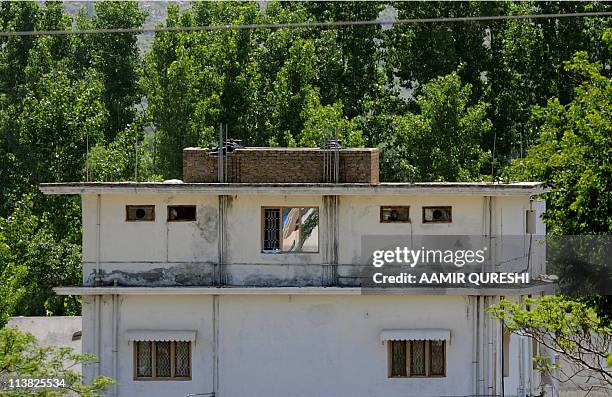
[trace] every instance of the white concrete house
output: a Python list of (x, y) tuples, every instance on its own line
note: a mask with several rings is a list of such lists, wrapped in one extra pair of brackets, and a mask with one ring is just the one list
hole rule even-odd
[[(105, 374), (118, 380), (119, 386), (109, 391), (110, 396), (331, 397), (482, 396), (540, 396), (540, 380), (530, 361), (538, 347), (518, 337), (504, 334), (501, 326), (485, 310), (503, 297), (516, 300), (545, 291), (540, 283), (502, 288), (405, 288), (394, 293), (364, 294), (361, 288), (362, 237), (366, 235), (432, 235), (525, 236), (545, 233), (540, 217), (545, 204), (536, 197), (543, 190), (538, 183), (504, 184), (472, 183), (379, 183), (377, 149), (237, 149), (220, 158), (203, 149), (190, 148), (184, 151), (184, 183), (57, 183), (40, 185), (45, 194), (80, 194), (83, 220), (83, 286), (58, 286), (56, 293), (83, 296), (83, 351), (98, 355), (100, 363), (83, 369), (86, 376)], [(532, 280), (544, 272), (542, 262), (531, 268)]]

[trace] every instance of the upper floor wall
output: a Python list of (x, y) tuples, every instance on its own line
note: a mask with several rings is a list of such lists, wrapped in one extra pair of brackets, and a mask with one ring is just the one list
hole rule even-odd
[[(249, 286), (356, 285), (362, 258), (362, 236), (377, 235), (511, 235), (526, 236), (527, 226), (526, 211), (533, 209), (537, 217), (535, 234), (545, 234), (545, 229), (540, 216), (545, 207), (543, 201), (533, 201), (530, 194), (492, 196), (457, 194), (374, 194), (370, 195), (274, 194), (271, 188), (268, 193), (223, 195), (200, 193), (142, 193), (82, 194), (84, 283), (89, 286), (95, 283), (95, 269), (101, 269), (103, 284), (116, 282), (122, 285), (204, 285), (223, 284)], [(128, 206), (153, 206), (155, 214), (152, 220), (128, 221)], [(172, 221), (167, 212), (175, 206), (195, 206), (195, 220)], [(449, 209), (451, 218), (443, 222), (427, 222), (424, 211), (432, 207)], [(384, 211), (396, 209), (410, 218), (405, 222), (389, 222), (382, 218)], [(284, 247), (288, 244), (302, 248), (288, 253)], [(279, 222), (277, 231), (274, 222)]]

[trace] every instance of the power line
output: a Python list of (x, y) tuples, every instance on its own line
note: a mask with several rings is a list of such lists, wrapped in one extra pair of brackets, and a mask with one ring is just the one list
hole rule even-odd
[(27, 31), (0, 31), (0, 37), (36, 36), (41, 35), (66, 35), (130, 33), (134, 34), (164, 32), (183, 32), (206, 31), (237, 30), (315, 28), (329, 28), (349, 26), (394, 25), (400, 25), (426, 23), (480, 22), (487, 21), (535, 19), (550, 19), (574, 17), (612, 17), (612, 12), (583, 12), (581, 13), (568, 13), (521, 15), (475, 16), (405, 19), (390, 21), (378, 20), (356, 21), (305, 22), (279, 24), (275, 23), (265, 24), (235, 24), (180, 27), (132, 28), (87, 29), (69, 30), (49, 30)]

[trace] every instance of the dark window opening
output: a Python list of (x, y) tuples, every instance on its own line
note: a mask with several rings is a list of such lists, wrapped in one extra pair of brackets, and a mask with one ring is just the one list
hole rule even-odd
[(155, 221), (155, 205), (126, 205), (126, 221)]
[(178, 205), (176, 206), (168, 206), (168, 216), (167, 221), (196, 221), (196, 205)]
[(409, 206), (380, 206), (380, 223), (406, 223), (410, 222), (409, 211)]
[(452, 222), (452, 207), (448, 206), (442, 207), (423, 207), (423, 223), (448, 223)]

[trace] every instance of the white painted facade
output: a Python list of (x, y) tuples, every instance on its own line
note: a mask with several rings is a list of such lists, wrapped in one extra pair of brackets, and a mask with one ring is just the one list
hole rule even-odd
[[(533, 345), (515, 336), (510, 339), (508, 376), (502, 376), (502, 327), (485, 312), (503, 296), (516, 300), (540, 290), (420, 290), (398, 295), (362, 295), (360, 289), (343, 283), (361, 257), (361, 235), (526, 235), (526, 211), (533, 208), (537, 215), (536, 235), (546, 233), (540, 217), (545, 205), (534, 196), (542, 191), (536, 183), (527, 188), (508, 185), (458, 185), (455, 191), (445, 186), (370, 187), (354, 191), (331, 191), (335, 198), (334, 211), (318, 187), (306, 186), (287, 189), (231, 188), (220, 192), (218, 187), (162, 186), (75, 184), (42, 186), (44, 192), (82, 195), (84, 287), (57, 289), (58, 293), (83, 295), (83, 351), (99, 355), (101, 364), (83, 368), (87, 376), (103, 374), (116, 378), (120, 385), (109, 392), (111, 396), (167, 396), (212, 395), (219, 397), (300, 397), (325, 396), (344, 397), (465, 396), (486, 395), (535, 396), (541, 393), (538, 374), (532, 368)], [(449, 329), (451, 338), (446, 343), (446, 376), (440, 377), (389, 378), (387, 342), (380, 340), (381, 331), (391, 329)], [(138, 330), (161, 332), (193, 331), (190, 380), (134, 380), (134, 342), (127, 336)], [(266, 254), (261, 251), (261, 208), (268, 206), (319, 207), (319, 253)], [(410, 205), (411, 223), (380, 223), (380, 205)], [(452, 223), (422, 224), (421, 215), (422, 206), (452, 206)], [(126, 205), (156, 205), (156, 219), (152, 222), (125, 222)], [(167, 222), (167, 205), (197, 205), (196, 222)], [(329, 286), (315, 281), (324, 279), (330, 263), (336, 265), (339, 282)], [(223, 273), (220, 287), (209, 274)], [(545, 269), (536, 266), (534, 272), (543, 273)]]

